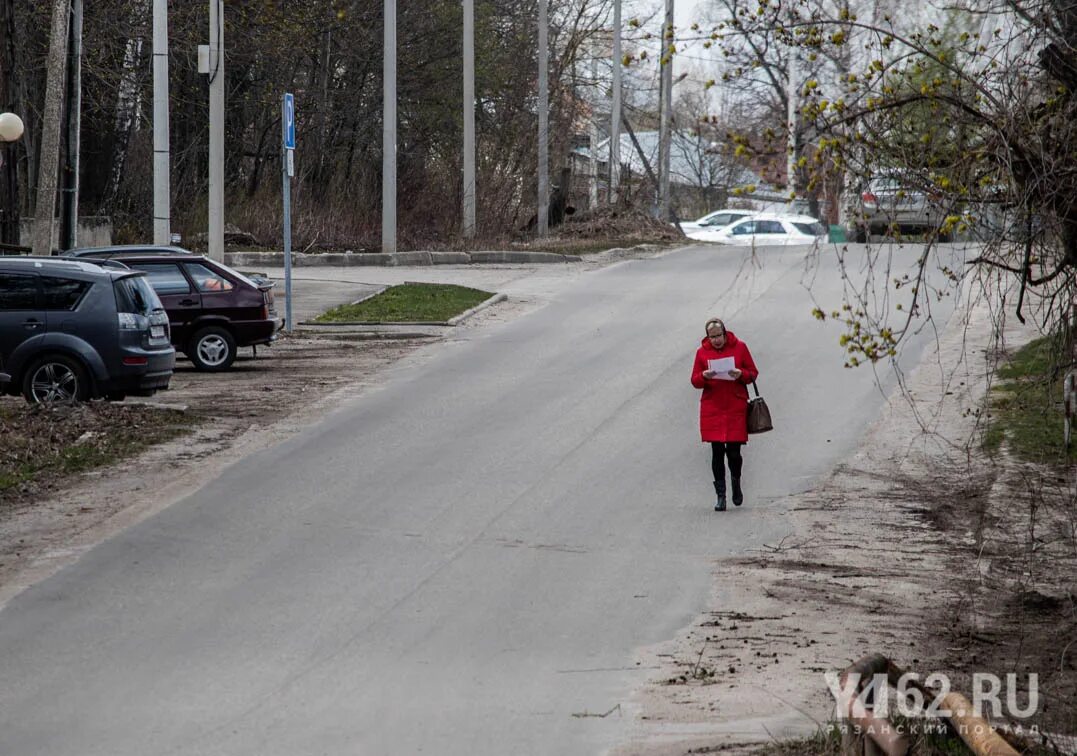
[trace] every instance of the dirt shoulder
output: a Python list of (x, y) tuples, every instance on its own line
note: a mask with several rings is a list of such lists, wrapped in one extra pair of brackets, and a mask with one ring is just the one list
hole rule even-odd
[[(856, 452), (810, 492), (792, 497), (779, 517), (787, 536), (758, 550), (716, 562), (709, 609), (672, 641), (640, 651), (639, 664), (659, 671), (632, 703), (637, 719), (631, 739), (613, 753), (658, 755), (723, 752), (753, 752), (778, 739), (808, 737), (834, 719), (834, 703), (823, 676), (827, 670), (840, 670), (867, 653), (879, 652), (922, 677), (935, 671), (949, 675), (954, 689), (970, 695), (973, 672), (1039, 674), (1042, 704), (1034, 722), (1053, 731), (1073, 732), (1077, 723), (1077, 679), (1073, 660), (1077, 623), (1072, 585), (1077, 575), (1073, 473), (1057, 475), (1003, 458), (989, 459), (979, 451), (981, 410), (998, 355), (993, 339), (995, 314), (982, 302), (962, 318), (957, 316), (940, 338), (935, 355), (929, 355), (894, 394)], [(1034, 335), (1014, 322), (1005, 329), (1006, 343), (1018, 346)], [(1033, 533), (1039, 512), (1039, 540)]]

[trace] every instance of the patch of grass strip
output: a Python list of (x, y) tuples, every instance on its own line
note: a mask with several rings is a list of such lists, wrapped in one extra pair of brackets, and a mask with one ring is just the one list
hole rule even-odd
[(338, 306), (317, 317), (314, 322), (321, 323), (373, 322), (443, 322), (476, 306), (493, 295), (488, 292), (456, 285), (432, 284), (407, 284), (391, 287), (376, 296), (358, 303)]
[(842, 752), (842, 731), (836, 723), (830, 722), (821, 727), (813, 734), (803, 738), (783, 740), (777, 740), (771, 743), (763, 745), (751, 752), (757, 756), (839, 756)]
[(1031, 342), (1019, 350), (997, 373), (998, 382), (993, 389), (989, 401), (989, 421), (983, 444), (988, 451), (997, 450), (1004, 441), (1017, 456), (1028, 461), (1045, 463), (1077, 460), (1077, 448), (1065, 449), (1063, 433), (1064, 422), (1063, 387), (1066, 348), (1064, 340), (1057, 336), (1047, 336)]

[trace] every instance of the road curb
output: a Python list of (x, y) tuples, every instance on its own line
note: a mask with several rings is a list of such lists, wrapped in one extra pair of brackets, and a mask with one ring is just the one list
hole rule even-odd
[(476, 306), (446, 321), (446, 325), (455, 326), (478, 313), (497, 303), (507, 300), (507, 295), (503, 293), (496, 293)]
[[(314, 254), (292, 253), (292, 265), (299, 267), (348, 267), (371, 266), (388, 267), (480, 264), (529, 264), (581, 262), (582, 256), (535, 251), (417, 252), (393, 253), (355, 253), (351, 252)], [(279, 252), (226, 252), (223, 261), (230, 266), (249, 266), (284, 267), (284, 254)]]
[(314, 337), (327, 340), (346, 341), (402, 340), (436, 339), (440, 338), (440, 334), (409, 331), (350, 330), (346, 327), (328, 326), (320, 323), (316, 326), (304, 326), (296, 329), (292, 334), (304, 337)]

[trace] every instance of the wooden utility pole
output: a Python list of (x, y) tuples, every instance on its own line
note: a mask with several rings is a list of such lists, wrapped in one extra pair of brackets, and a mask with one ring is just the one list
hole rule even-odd
[(52, 250), (52, 232), (56, 206), (61, 126), (61, 115), (64, 96), (64, 81), (70, 8), (70, 0), (54, 0), (46, 81), (45, 103), (42, 112), (42, 135), (40, 152), (37, 195), (34, 212), (35, 220), (33, 239), (33, 255), (50, 255)]

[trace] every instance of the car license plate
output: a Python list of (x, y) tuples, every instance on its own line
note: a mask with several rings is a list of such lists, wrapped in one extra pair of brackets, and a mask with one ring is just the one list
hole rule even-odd
[(150, 330), (150, 335), (152, 338), (161, 339), (165, 338), (166, 334), (164, 325), (151, 325)]

